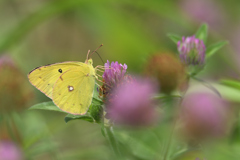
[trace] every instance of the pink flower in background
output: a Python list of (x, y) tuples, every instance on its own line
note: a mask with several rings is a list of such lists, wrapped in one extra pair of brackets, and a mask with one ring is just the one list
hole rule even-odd
[(124, 83), (119, 86), (113, 91), (112, 95), (113, 95), (108, 104), (107, 105), (107, 112), (110, 118), (114, 123), (118, 125), (129, 126), (147, 126), (156, 123), (157, 118), (157, 114), (155, 108), (155, 104), (152, 98), (153, 95), (157, 93), (157, 89), (158, 87), (154, 85), (155, 84), (147, 80), (143, 80), (137, 79), (129, 83)]
[(219, 28), (224, 26), (225, 20), (225, 16), (224, 11), (220, 5), (218, 1), (212, 0), (181, 0), (180, 2), (180, 6), (185, 13), (194, 20), (201, 23), (204, 22), (216, 29), (220, 29)]
[(9, 55), (1, 55), (0, 58), (0, 109), (0, 113), (4, 113), (12, 111), (18, 111), (24, 109), (27, 105), (34, 97), (34, 95), (31, 87), (29, 83), (26, 78), (26, 75), (22, 73), (21, 69), (20, 68)]
[(234, 63), (235, 62), (236, 65), (239, 72), (240, 72), (240, 44), (239, 46), (240, 38), (240, 26), (239, 24), (236, 28), (235, 27), (231, 33), (230, 31), (229, 40), (230, 38), (229, 42), (230, 40), (229, 44), (232, 48), (233, 46), (233, 50), (236, 52), (233, 54), (232, 53), (233, 58), (231, 59)]
[(217, 137), (225, 135), (228, 131), (229, 115), (230, 111), (229, 107), (225, 101), (216, 95), (208, 93), (194, 93), (186, 96), (183, 100), (181, 106), (180, 118), (183, 123), (184, 127), (183, 126), (183, 131), (186, 135), (187, 138), (201, 139)]
[(10, 56), (6, 55), (2, 55), (0, 58), (0, 66), (5, 66), (16, 67), (16, 66), (13, 60)]
[(21, 160), (23, 159), (22, 154), (20, 150), (16, 144), (10, 141), (0, 141), (0, 160)]
[(179, 53), (180, 53), (179, 55), (182, 62), (188, 65), (203, 65), (205, 60), (205, 56), (206, 48), (203, 41), (199, 39), (195, 38), (195, 36), (190, 36), (192, 37), (182, 37), (182, 41), (178, 41), (177, 45)]

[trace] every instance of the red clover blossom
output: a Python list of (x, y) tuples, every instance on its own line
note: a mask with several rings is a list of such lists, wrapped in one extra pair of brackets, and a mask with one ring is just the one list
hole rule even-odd
[(103, 77), (104, 80), (107, 85), (112, 86), (117, 83), (121, 81), (123, 78), (126, 72), (127, 66), (126, 64), (123, 65), (118, 63), (116, 60), (116, 62), (112, 62), (110, 66), (110, 63), (107, 59), (107, 63), (105, 63), (105, 71), (102, 77)]
[(178, 50), (180, 54), (180, 58), (182, 62), (188, 65), (203, 65), (205, 60), (205, 56), (206, 48), (203, 41), (199, 39), (195, 38), (195, 36), (191, 36), (193, 37), (182, 37), (182, 41), (178, 41), (177, 46)]
[[(116, 61), (117, 62), (112, 62), (110, 65), (110, 63), (107, 59), (107, 63), (105, 63), (105, 71), (102, 76), (103, 78), (104, 83), (102, 87), (99, 89), (101, 90), (100, 94), (101, 96), (106, 97), (108, 96), (112, 89), (114, 87), (120, 84), (124, 80), (132, 79), (131, 78), (131, 76), (127, 75), (125, 75), (127, 69), (127, 65), (125, 64), (121, 64)], [(102, 92), (103, 95), (101, 95)]]
[(157, 114), (155, 108), (155, 104), (152, 98), (153, 95), (157, 93), (157, 87), (151, 82), (147, 80), (142, 80), (136, 79), (128, 83), (124, 83), (120, 85), (116, 88), (114, 90), (112, 93), (113, 96), (107, 105), (107, 114), (108, 112), (110, 118), (115, 124), (125, 126), (148, 126), (153, 124), (156, 123), (157, 118)]
[(230, 113), (230, 109), (226, 102), (222, 99), (216, 95), (208, 93), (193, 93), (191, 94), (186, 96), (183, 100), (181, 106), (181, 111), (180, 115), (181, 119), (184, 124), (184, 131), (187, 135), (187, 137), (191, 137), (197, 139), (203, 139), (208, 138), (219, 137), (225, 135), (228, 130), (229, 119), (228, 118)]
[(23, 158), (23, 156), (19, 147), (14, 143), (10, 141), (5, 141), (1, 140), (0, 143), (0, 159), (3, 160), (22, 160)]
[(152, 124), (156, 122), (157, 116), (155, 109), (155, 104), (153, 100), (152, 101), (152, 96), (157, 93), (157, 86), (156, 86), (148, 80), (132, 79), (131, 75), (126, 75), (127, 64), (122, 65), (117, 62), (112, 62), (110, 66), (109, 60), (105, 65), (105, 71), (102, 77), (105, 84), (103, 84), (102, 89), (104, 98), (106, 98), (106, 110), (107, 114), (106, 117), (110, 119), (114, 123), (118, 125), (127, 126), (147, 126)]

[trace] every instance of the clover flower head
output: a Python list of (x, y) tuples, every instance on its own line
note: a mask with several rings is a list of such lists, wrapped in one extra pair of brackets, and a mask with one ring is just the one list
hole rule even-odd
[(133, 126), (137, 127), (142, 126), (148, 126), (153, 124), (156, 122), (157, 116), (155, 108), (155, 104), (152, 98), (152, 97), (157, 91), (156, 86), (151, 82), (147, 80), (144, 80), (136, 79), (128, 83), (124, 83), (115, 88), (112, 94), (114, 96), (109, 102), (106, 107), (110, 118), (115, 124), (125, 126)]
[(5, 141), (1, 140), (0, 143), (0, 159), (3, 160), (22, 160), (23, 158), (22, 154), (18, 146), (14, 143), (10, 141)]
[(4, 66), (15, 67), (15, 64), (13, 60), (10, 56), (6, 55), (2, 55), (0, 58), (0, 69), (4, 67), (2, 66), (6, 67)]
[(116, 61), (117, 62), (112, 62), (110, 65), (110, 63), (107, 59), (107, 63), (105, 63), (105, 71), (103, 75), (102, 76), (104, 80), (104, 81), (107, 85), (112, 86), (121, 81), (123, 78), (125, 74), (127, 69), (127, 65), (125, 64), (121, 64)]
[(24, 109), (27, 105), (33, 98), (33, 93), (28, 81), (27, 81), (25, 76), (14, 61), (9, 55), (1, 55), (0, 58), (0, 77), (1, 75), (0, 84), (0, 89), (1, 87), (0, 93), (0, 97), (4, 97), (0, 102), (0, 112), (2, 113), (9, 112), (13, 110), (15, 111), (19, 110)]
[(178, 50), (180, 54), (180, 58), (182, 62), (188, 65), (198, 65), (200, 66), (204, 64), (205, 60), (205, 56), (206, 48), (203, 41), (199, 39), (195, 38), (194, 34), (193, 36), (189, 37), (182, 37), (182, 41), (178, 41), (177, 46)]
[(202, 140), (208, 138), (219, 137), (223, 136), (228, 132), (230, 119), (228, 118), (230, 114), (230, 109), (226, 101), (225, 101), (216, 95), (215, 95), (211, 93), (194, 93), (187, 95), (183, 100), (181, 106), (181, 112), (180, 116), (182, 121), (184, 125), (183, 129), (187, 136), (187, 137), (191, 137), (198, 140)]

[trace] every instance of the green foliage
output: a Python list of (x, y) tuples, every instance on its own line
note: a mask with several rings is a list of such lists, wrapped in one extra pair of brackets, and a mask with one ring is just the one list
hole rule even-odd
[(142, 159), (151, 160), (157, 158), (162, 159), (163, 157), (163, 150), (161, 150), (161, 143), (159, 140), (159, 139), (153, 132), (149, 131), (139, 130), (140, 131), (124, 132), (116, 132), (116, 137), (119, 142), (123, 145), (125, 152), (131, 152), (127, 154), (132, 154), (132, 156)]
[(89, 108), (88, 112), (95, 121), (95, 122), (100, 123), (102, 119), (103, 111), (103, 110), (102, 106), (98, 104), (92, 103), (90, 107)]
[[(130, 72), (140, 72), (140, 68), (144, 65), (141, 60), (146, 58), (148, 54), (169, 49), (170, 44), (163, 35), (167, 32), (177, 31), (179, 35), (173, 34), (166, 35), (176, 44), (181, 40), (181, 35), (192, 32), (200, 20), (191, 18), (187, 13), (181, 6), (182, 1), (177, 2), (160, 0), (142, 1), (131, 1), (125, 0), (121, 1), (101, 0), (103, 1), (69, 0), (33, 1), (21, 1), (21, 5), (15, 0), (1, 0), (1, 24), (0, 54), (7, 52), (16, 59), (24, 73), (30, 70), (33, 66), (62, 60), (77, 60), (83, 57), (80, 52), (93, 48), (97, 45), (104, 43), (103, 49), (100, 53), (104, 60), (115, 60), (127, 64)], [(105, 105), (99, 96), (96, 84), (91, 106), (85, 115), (77, 115), (67, 114), (64, 120), (69, 124), (64, 125), (61, 115), (51, 112), (42, 115), (33, 110), (57, 111), (66, 114), (52, 102), (45, 102), (37, 104), (31, 107), (21, 115), (15, 114), (11, 115), (7, 124), (11, 131), (15, 124), (23, 143), (17, 145), (22, 147), (26, 159), (46, 158), (53, 159), (119, 159), (111, 155), (105, 142), (106, 138), (115, 154), (122, 159), (134, 159), (138, 160), (151, 159), (161, 159), (168, 160), (176, 158), (196, 160), (196, 154), (186, 155), (191, 148), (174, 136), (170, 136), (171, 131), (163, 127), (156, 131), (155, 127), (143, 130), (125, 131), (121, 128), (115, 132), (114, 123), (106, 125), (109, 121), (103, 118)], [(209, 147), (201, 146), (206, 151), (207, 159), (227, 160), (232, 159), (239, 159), (239, 127), (239, 118), (236, 118), (236, 124), (230, 137), (230, 144), (227, 136), (226, 141), (222, 140), (214, 146), (209, 143)], [(211, 83), (199, 80), (197, 81), (216, 93), (220, 93), (223, 98), (233, 102), (238, 108), (240, 101), (240, 84), (239, 80), (225, 79), (221, 80), (220, 84), (216, 82)], [(154, 97), (161, 102), (161, 109), (164, 114), (157, 126), (170, 126), (179, 103), (184, 93), (160, 96)], [(208, 36), (208, 25), (203, 23), (195, 33), (196, 37), (203, 40), (206, 45), (208, 37), (211, 40), (224, 36), (219, 34), (219, 28), (215, 30), (214, 26), (210, 26), (211, 36)], [(206, 63), (206, 67), (193, 69), (189, 74), (189, 78), (196, 79), (196, 76), (211, 77), (219, 68)], [(206, 62), (216, 53), (221, 53), (220, 49), (228, 43), (227, 41), (221, 41), (206, 46)], [(232, 4), (224, 1), (218, 3), (226, 8), (236, 15), (240, 12), (232, 9), (239, 9), (237, 3)], [(224, 25), (224, 33), (235, 34), (231, 29), (237, 26), (232, 26), (231, 17)], [(226, 66), (226, 72), (231, 70), (223, 63), (227, 61), (223, 58), (215, 62), (217, 67)], [(0, 127), (4, 120), (5, 113), (0, 113)], [(73, 120), (81, 120), (91, 122), (86, 124), (79, 121), (68, 122)], [(177, 125), (175, 135), (180, 136)], [(44, 101), (40, 97), (39, 102)], [(200, 156), (201, 160), (206, 156)], [(93, 63), (98, 65), (97, 60)], [(100, 127), (102, 132), (102, 137), (100, 133)], [(48, 28), (53, 24), (53, 28)], [(58, 36), (63, 33), (62, 37)], [(51, 56), (47, 55), (52, 52)]]
[(51, 101), (49, 102), (45, 102), (34, 105), (33, 106), (29, 108), (29, 110), (33, 110), (37, 109), (44, 110), (55, 111), (67, 113), (63, 111), (58, 107)]
[[(206, 44), (208, 32), (208, 28), (207, 24), (202, 24), (199, 28), (195, 34), (196, 38), (203, 40), (205, 44)], [(182, 37), (176, 34), (168, 33), (167, 35), (175, 44), (182, 39)]]
[(222, 84), (232, 88), (240, 90), (240, 81), (239, 80), (227, 79), (223, 79), (219, 82)]
[(168, 33), (170, 34), (167, 34), (168, 38), (169, 37), (176, 45), (178, 41), (181, 41), (181, 36), (174, 34)]
[(239, 100), (240, 94), (239, 89), (237, 88), (233, 88), (235, 87), (224, 85), (226, 84), (213, 83), (212, 85), (219, 91), (223, 98), (227, 99), (227, 100), (235, 102), (240, 103), (240, 98)]
[(62, 13), (75, 8), (82, 3), (81, 1), (77, 0), (70, 0), (66, 1), (64, 0), (60, 0), (58, 1), (52, 1), (48, 3), (40, 9), (23, 20), (13, 29), (3, 38), (1, 39), (0, 46), (0, 53), (2, 53), (18, 42), (25, 36), (34, 28), (38, 26), (39, 24), (55, 15)]
[(87, 121), (93, 123), (94, 121), (94, 120), (88, 113), (84, 115), (76, 115), (68, 114), (64, 119), (64, 120), (66, 123), (72, 120), (82, 120)]
[(200, 39), (201, 41), (202, 39), (205, 45), (207, 43), (208, 29), (208, 25), (206, 24), (202, 24), (199, 28), (195, 34), (196, 38)]
[(206, 53), (206, 57), (207, 59), (211, 57), (213, 55), (220, 49), (227, 44), (228, 44), (228, 41), (221, 41), (216, 43), (215, 43), (211, 45), (207, 46)]

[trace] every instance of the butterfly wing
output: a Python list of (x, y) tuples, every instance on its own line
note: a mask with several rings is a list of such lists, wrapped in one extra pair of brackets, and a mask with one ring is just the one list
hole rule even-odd
[(91, 74), (91, 68), (88, 66), (83, 66), (79, 67), (76, 67), (67, 71), (61, 75), (54, 85), (53, 93), (53, 97), (52, 98), (54, 103), (62, 110), (71, 114), (80, 115), (82, 115), (86, 113), (92, 101), (93, 93), (94, 92), (95, 78), (93, 74)]
[(28, 75), (29, 80), (33, 86), (34, 86), (43, 93), (50, 98), (52, 98), (53, 87), (55, 83), (64, 72), (66, 72), (66, 71), (76, 67), (86, 65), (85, 63), (77, 62), (64, 62), (60, 63), (57, 63), (39, 67), (31, 71)]

